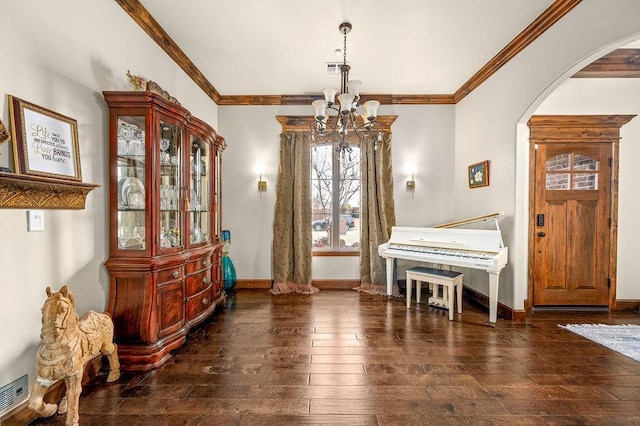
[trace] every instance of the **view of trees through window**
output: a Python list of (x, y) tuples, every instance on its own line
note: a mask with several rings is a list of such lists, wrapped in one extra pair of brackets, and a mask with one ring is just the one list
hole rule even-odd
[[(316, 145), (311, 150), (312, 230), (314, 250), (345, 251), (357, 251), (359, 247), (360, 219), (360, 148), (352, 145), (352, 153), (337, 154), (335, 144), (327, 143), (322, 145)], [(332, 226), (335, 222), (339, 226)]]

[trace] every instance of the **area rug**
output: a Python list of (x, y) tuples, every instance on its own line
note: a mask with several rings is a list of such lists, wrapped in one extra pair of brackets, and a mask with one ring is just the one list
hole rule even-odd
[(569, 324), (564, 326), (559, 324), (559, 326), (609, 348), (637, 361), (640, 362), (640, 325), (614, 325), (592, 324)]

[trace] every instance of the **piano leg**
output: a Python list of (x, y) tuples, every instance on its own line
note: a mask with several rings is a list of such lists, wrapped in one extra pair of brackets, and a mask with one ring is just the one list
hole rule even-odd
[(489, 320), (494, 327), (497, 320), (497, 302), (498, 298), (499, 278), (500, 271), (489, 271), (490, 286), (489, 291)]
[(394, 282), (395, 272), (395, 258), (389, 258), (386, 258), (386, 269), (387, 283), (387, 287), (386, 291), (388, 296), (391, 296)]

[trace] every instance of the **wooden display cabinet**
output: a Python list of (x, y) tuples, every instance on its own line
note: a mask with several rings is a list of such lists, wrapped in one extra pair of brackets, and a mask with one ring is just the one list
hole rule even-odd
[(226, 143), (209, 125), (191, 115), (185, 108), (153, 92), (102, 92), (109, 107), (110, 231), (110, 256), (106, 263), (110, 277), (109, 312), (113, 318), (120, 360), (124, 370), (144, 371), (160, 366), (170, 357), (170, 351), (183, 344), (189, 329), (209, 316), (226, 301), (221, 273), (220, 176), (221, 155)]

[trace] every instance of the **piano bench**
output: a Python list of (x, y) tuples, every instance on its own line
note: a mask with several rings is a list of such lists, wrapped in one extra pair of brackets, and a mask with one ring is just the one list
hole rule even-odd
[[(457, 294), (458, 313), (462, 313), (462, 288), (463, 274), (459, 272), (425, 267), (412, 267), (406, 271), (406, 288), (407, 308), (410, 308), (413, 280), (416, 280), (416, 302), (420, 303), (422, 283), (428, 283), (433, 285), (433, 295), (429, 300), (429, 304), (445, 308), (449, 310), (449, 320), (453, 320), (454, 306), (454, 289)], [(442, 299), (439, 295), (439, 286), (443, 286), (447, 288), (443, 293)]]

